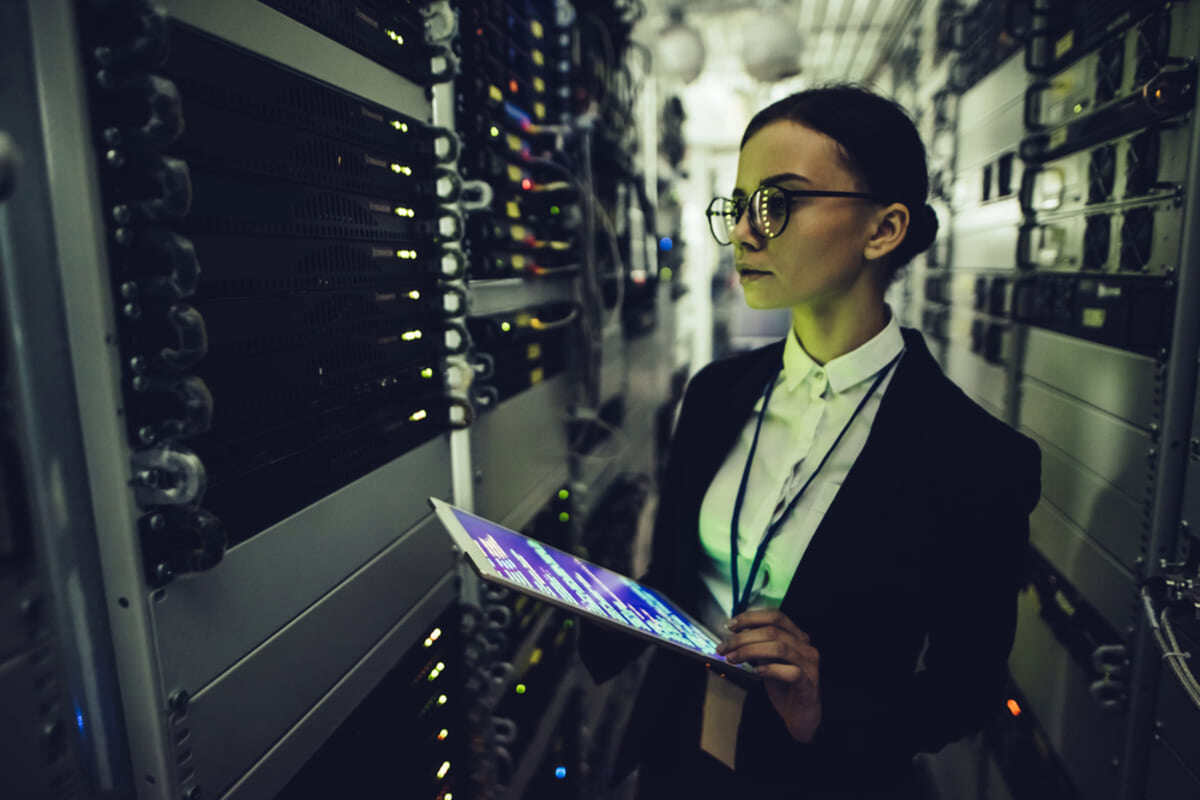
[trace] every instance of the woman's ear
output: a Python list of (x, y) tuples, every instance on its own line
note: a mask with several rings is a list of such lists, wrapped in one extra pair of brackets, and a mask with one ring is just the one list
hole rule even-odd
[(871, 234), (864, 248), (864, 257), (869, 260), (877, 260), (887, 255), (897, 248), (906, 236), (911, 220), (909, 209), (902, 203), (894, 203), (874, 213), (871, 220)]

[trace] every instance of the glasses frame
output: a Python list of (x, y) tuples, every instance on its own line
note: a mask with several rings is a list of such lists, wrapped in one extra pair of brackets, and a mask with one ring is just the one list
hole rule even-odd
[(713, 217), (725, 217), (726, 213), (713, 207), (718, 203), (732, 203), (735, 211), (734, 226), (746, 214), (752, 203), (759, 202), (756, 198), (764, 190), (769, 189), (780, 192), (785, 198), (786, 202), (784, 219), (778, 230), (771, 235), (760, 230), (755, 224), (751, 215), (746, 218), (750, 229), (757, 237), (765, 239), (775, 238), (783, 233), (790, 218), (791, 207), (795, 199), (811, 197), (839, 197), (867, 199), (877, 203), (889, 202), (871, 193), (816, 190), (791, 190), (770, 184), (765, 184), (757, 188), (749, 195), (742, 198), (729, 198), (718, 196), (714, 197), (706, 211), (709, 222), (710, 233), (720, 246), (732, 245), (732, 239), (723, 242), (717, 234), (713, 221)]

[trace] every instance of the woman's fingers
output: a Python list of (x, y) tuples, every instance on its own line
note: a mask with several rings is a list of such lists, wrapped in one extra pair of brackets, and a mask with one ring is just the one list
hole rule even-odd
[(729, 629), (735, 633), (748, 628), (754, 628), (764, 626), (775, 626), (787, 631), (808, 643), (809, 638), (808, 634), (799, 629), (789, 617), (778, 609), (752, 609), (744, 612), (730, 619), (728, 625)]
[(762, 639), (751, 642), (740, 642), (724, 653), (725, 659), (733, 664), (745, 661), (775, 661), (798, 665), (819, 665), (819, 655), (816, 649), (792, 637), (783, 636)]

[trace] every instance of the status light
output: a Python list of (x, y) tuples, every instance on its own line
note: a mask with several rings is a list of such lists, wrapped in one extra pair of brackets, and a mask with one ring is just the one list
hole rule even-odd
[(534, 62), (538, 66), (543, 66), (545, 61), (543, 53), (540, 50), (534, 49), (531, 54)]
[(429, 638), (435, 641), (441, 637), (442, 631), (440, 627), (434, 629), (430, 634)]
[(428, 367), (421, 370), (420, 374), (422, 378), (427, 379), (431, 379), (434, 374), (434, 370)]
[(561, 208), (557, 205), (552, 205), (550, 208), (551, 215), (557, 215), (561, 213)]
[(524, 178), (521, 182), (522, 188), (527, 191), (532, 189), (533, 184), (532, 180), (528, 178)]
[(397, 44), (402, 45), (404, 44), (403, 36), (394, 31), (389, 29), (385, 31), (389, 38), (396, 42)]
[(444, 761), (437, 771), (437, 776), (439, 779), (444, 778), (449, 771), (451, 765), (449, 761)]
[(560, 500), (564, 500), (568, 499), (570, 495), (569, 490), (564, 488), (558, 491), (557, 495)]
[(409, 128), (408, 124), (403, 122), (399, 120), (393, 120), (391, 123), (392, 127), (397, 130), (403, 132), (408, 132)]
[(424, 420), (428, 417), (428, 413), (424, 410), (420, 410), (409, 416), (410, 421), (416, 422)]
[(555, 777), (558, 779), (563, 779), (566, 777), (567, 771), (564, 766), (558, 766), (555, 770)]
[(526, 686), (523, 682), (516, 685), (515, 690), (518, 695), (522, 695), (526, 693)]
[(494, 100), (499, 101), (503, 101), (503, 93), (499, 87), (495, 85), (491, 85), (489, 88), (489, 97)]
[(408, 260), (416, 259), (418, 255), (417, 251), (405, 249), (403, 250), (397, 250), (396, 253), (397, 258)]
[(546, 90), (546, 85), (544, 80), (539, 77), (535, 77), (533, 81), (534, 89), (539, 93), (544, 93)]
[(437, 698), (437, 703), (439, 706), (444, 705), (448, 700), (447, 695), (443, 694)]
[(413, 290), (408, 293), (408, 297), (413, 300), (419, 300), (421, 296), (419, 290)]
[(544, 29), (542, 23), (536, 19), (531, 22), (531, 32), (535, 38), (543, 38), (544, 34)]
[(532, 652), (529, 659), (529, 664), (534, 665), (539, 664), (543, 657), (543, 650), (540, 648), (535, 648)]
[(440, 741), (444, 741), (448, 737), (449, 733), (447, 729), (441, 729), (437, 735), (437, 739)]
[(567, 512), (561, 512), (558, 516), (558, 521), (565, 523), (570, 520), (570, 514)]
[(397, 216), (411, 218), (415, 217), (415, 210), (407, 207), (396, 207), (394, 211)]
[(1007, 708), (1014, 717), (1019, 717), (1022, 711), (1019, 705), (1015, 700), (1010, 698), (1006, 703)]
[(422, 338), (422, 331), (418, 330), (411, 330), (402, 334), (401, 338), (405, 341), (415, 341)]
[(507, 321), (503, 321), (500, 326), (502, 331), (507, 332), (511, 330), (511, 324)]
[(490, 129), (489, 132), (492, 137), (500, 137), (500, 131), (497, 126), (493, 125)]

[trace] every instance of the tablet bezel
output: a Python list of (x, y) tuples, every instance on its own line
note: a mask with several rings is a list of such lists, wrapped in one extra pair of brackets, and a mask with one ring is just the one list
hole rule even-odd
[[(510, 580), (494, 572), (490, 560), (453, 512), (457, 510), (481, 520), (500, 529), (526, 539), (532, 538), (438, 498), (430, 497), (429, 501), (455, 544), (482, 580), (504, 586), (532, 598), (558, 607), (610, 628), (632, 635), (643, 640), (699, 660), (708, 667), (731, 677), (761, 681), (761, 676), (748, 664), (731, 664), (717, 656), (713, 658), (663, 638), (541, 593), (528, 587)], [(672, 599), (649, 587), (642, 587), (652, 591), (669, 608), (718, 642), (720, 638), (685, 611)], [(567, 555), (593, 568), (616, 574), (620, 574), (575, 555), (539, 541), (541, 546)], [(635, 583), (639, 582), (627, 576), (621, 576)]]

